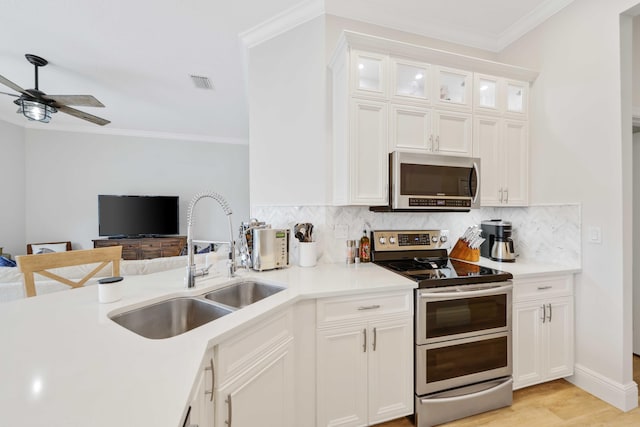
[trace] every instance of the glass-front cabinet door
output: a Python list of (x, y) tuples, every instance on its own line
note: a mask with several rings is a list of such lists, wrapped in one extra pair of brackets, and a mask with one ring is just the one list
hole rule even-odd
[(502, 112), (503, 106), (502, 97), (503, 99), (502, 90), (503, 83), (500, 78), (476, 73), (474, 76), (474, 111), (479, 112), (493, 114), (498, 114)]
[(434, 96), (434, 103), (441, 106), (445, 106), (449, 108), (453, 108), (467, 110), (471, 110), (472, 88), (472, 76), (471, 72), (443, 67), (435, 67), (435, 88), (436, 92)]
[(358, 95), (367, 96), (386, 97), (387, 93), (386, 85), (387, 77), (387, 57), (384, 55), (354, 50), (352, 53), (352, 92)]
[(391, 89), (393, 98), (398, 101), (420, 101), (421, 103), (430, 102), (430, 97), (429, 91), (431, 84), (431, 68), (429, 64), (393, 59), (391, 61), (392, 85)]
[(506, 104), (505, 113), (510, 115), (523, 116), (527, 115), (528, 91), (529, 84), (525, 82), (506, 80)]

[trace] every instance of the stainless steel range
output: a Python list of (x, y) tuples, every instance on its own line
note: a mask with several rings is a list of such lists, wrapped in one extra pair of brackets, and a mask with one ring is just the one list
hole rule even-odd
[(512, 291), (511, 274), (462, 261), (447, 258), (448, 232), (444, 230), (387, 231), (372, 231), (372, 261), (381, 266), (416, 281), (419, 285), (415, 292), (415, 378), (414, 385), (416, 426), (428, 427), (512, 404), (512, 359), (511, 342), (512, 324), (511, 313)]

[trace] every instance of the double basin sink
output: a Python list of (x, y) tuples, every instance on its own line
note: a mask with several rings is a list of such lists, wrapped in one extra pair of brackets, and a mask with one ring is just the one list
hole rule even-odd
[(181, 334), (210, 322), (281, 291), (286, 288), (253, 280), (245, 280), (196, 296), (175, 297), (125, 312), (111, 316), (111, 320), (141, 336), (152, 339), (166, 339)]

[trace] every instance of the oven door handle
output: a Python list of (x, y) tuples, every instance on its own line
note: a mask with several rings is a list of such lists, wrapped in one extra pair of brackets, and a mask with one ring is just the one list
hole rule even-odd
[(508, 284), (510, 285), (499, 286), (478, 290), (462, 290), (455, 292), (440, 292), (442, 293), (425, 291), (419, 293), (419, 298), (457, 298), (482, 296), (491, 295), (512, 289), (514, 285)]

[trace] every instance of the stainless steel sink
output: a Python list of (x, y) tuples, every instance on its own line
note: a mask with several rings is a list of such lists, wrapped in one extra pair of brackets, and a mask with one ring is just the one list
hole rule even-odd
[(281, 291), (286, 288), (269, 284), (251, 280), (235, 283), (226, 287), (210, 292), (204, 295), (205, 298), (234, 308), (241, 308), (256, 302)]
[(232, 312), (230, 308), (221, 307), (193, 297), (177, 297), (112, 316), (111, 319), (115, 322), (137, 334), (150, 339), (162, 339), (176, 336), (212, 321)]

